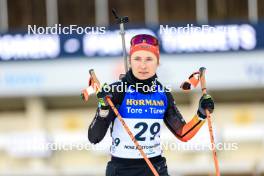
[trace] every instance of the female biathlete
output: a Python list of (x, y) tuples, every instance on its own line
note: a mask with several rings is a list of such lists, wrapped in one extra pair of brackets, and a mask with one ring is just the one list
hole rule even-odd
[[(106, 101), (106, 96), (110, 96), (112, 101), (137, 140), (145, 153), (153, 165), (156, 169), (160, 176), (168, 176), (166, 160), (162, 155), (162, 150), (160, 142), (161, 123), (164, 122), (168, 129), (180, 140), (185, 142), (191, 139), (199, 130), (204, 123), (206, 118), (205, 109), (212, 113), (214, 109), (214, 102), (210, 95), (206, 94), (201, 97), (199, 102), (198, 109), (191, 121), (186, 122), (176, 106), (173, 96), (157, 79), (156, 71), (160, 63), (159, 46), (158, 40), (154, 36), (143, 34), (134, 36), (131, 40), (130, 55), (129, 60), (131, 68), (121, 80), (109, 85), (107, 91), (103, 88), (107, 86), (105, 84), (97, 95), (98, 101), (98, 107), (94, 118), (88, 129), (88, 138), (90, 142), (95, 144), (101, 141), (104, 137), (110, 125), (111, 129), (112, 144), (110, 149), (111, 155), (111, 161), (108, 162), (106, 170), (106, 176), (153, 176), (151, 171), (120, 122), (116, 117), (113, 111)], [(122, 89), (120, 92), (120, 85)]]

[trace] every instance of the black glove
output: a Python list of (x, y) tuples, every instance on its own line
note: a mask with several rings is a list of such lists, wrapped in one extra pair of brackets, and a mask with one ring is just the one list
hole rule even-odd
[(197, 113), (197, 114), (200, 118), (205, 119), (206, 117), (205, 109), (206, 109), (211, 113), (213, 113), (214, 107), (214, 102), (212, 98), (209, 94), (204, 94), (200, 99), (199, 103), (199, 107)]
[[(106, 99), (106, 97), (108, 97), (112, 98), (112, 94), (109, 92), (104, 91), (107, 89), (103, 89), (107, 86), (109, 85), (105, 84), (104, 84), (101, 89), (97, 94), (98, 101), (99, 107), (100, 108), (103, 110), (108, 110), (110, 106), (109, 105)], [(107, 90), (109, 90), (108, 88)]]

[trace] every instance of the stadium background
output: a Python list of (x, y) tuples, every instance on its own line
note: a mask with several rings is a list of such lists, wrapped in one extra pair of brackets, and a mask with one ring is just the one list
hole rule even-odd
[[(210, 45), (217, 44), (221, 38), (219, 34), (212, 34), (213, 42), (202, 45), (208, 47), (191, 49), (187, 47), (180, 52), (174, 49), (171, 53), (164, 47), (161, 56), (161, 65), (158, 73), (162, 82), (173, 85), (176, 102), (185, 118), (188, 121), (196, 111), (198, 98), (201, 94), (198, 89), (188, 94), (183, 93), (179, 88), (181, 82), (185, 80), (192, 72), (203, 66), (207, 67), (208, 88), (216, 102), (216, 109), (213, 115), (213, 121), (216, 141), (227, 145), (227, 149), (218, 151), (221, 172), (223, 176), (240, 175), (264, 175), (264, 117), (264, 39), (263, 34), (264, 0), (146, 0), (140, 1), (128, 0), (0, 0), (0, 140), (0, 175), (73, 175), (77, 176), (86, 175), (104, 175), (106, 164), (110, 157), (108, 151), (111, 142), (109, 133), (97, 149), (92, 150), (87, 138), (87, 129), (95, 113), (96, 101), (94, 96), (88, 103), (83, 103), (80, 98), (80, 91), (87, 86), (88, 70), (93, 67), (101, 80), (109, 83), (118, 79), (118, 75), (122, 72), (122, 58), (121, 51), (112, 53), (103, 49), (110, 47), (114, 50), (122, 44), (118, 32), (114, 33), (115, 44), (112, 40), (93, 40), (95, 51), (91, 54), (91, 50), (83, 50), (85, 36), (71, 35), (60, 35), (58, 46), (49, 45), (45, 38), (38, 40), (33, 44), (26, 40), (27, 25), (52, 26), (57, 23), (66, 26), (74, 24), (81, 26), (104, 26), (108, 29), (114, 30), (118, 28), (111, 13), (111, 8), (116, 8), (121, 15), (129, 16), (130, 21), (126, 29), (150, 29), (153, 33), (161, 24), (173, 26), (185, 26), (189, 24), (235, 25), (235, 31), (231, 36), (237, 35), (240, 40), (235, 40), (238, 47), (227, 47), (233, 44), (228, 42), (225, 49), (210, 49)], [(214, 167), (210, 150), (177, 149), (172, 148), (163, 150), (168, 162), (169, 171), (171, 175), (213, 175)], [(188, 145), (209, 145), (209, 139), (207, 125), (198, 134)], [(163, 142), (178, 145), (182, 144), (164, 127), (162, 137)], [(49, 143), (59, 146), (67, 146), (68, 149), (40, 148)], [(45, 57), (45, 53), (54, 49), (54, 53)], [(72, 39), (67, 45), (61, 41)], [(89, 150), (79, 147), (84, 145), (90, 147)], [(235, 145), (235, 151), (229, 145)], [(247, 30), (244, 34), (242, 28)]]

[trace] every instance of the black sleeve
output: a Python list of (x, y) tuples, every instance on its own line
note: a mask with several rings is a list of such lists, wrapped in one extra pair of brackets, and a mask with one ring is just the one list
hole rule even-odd
[(112, 110), (110, 109), (107, 117), (100, 117), (99, 114), (99, 108), (97, 108), (95, 116), (89, 127), (88, 132), (88, 138), (90, 142), (95, 144), (100, 142), (104, 137), (106, 133), (111, 122), (114, 120), (115, 116)]
[(170, 92), (166, 92), (167, 100), (168, 103), (164, 118), (164, 122), (167, 127), (174, 135), (179, 136), (179, 135), (181, 132), (180, 131), (182, 128), (186, 123), (184, 119), (176, 106), (176, 104), (171, 93)]
[[(111, 108), (109, 110), (109, 115), (108, 113), (107, 117), (103, 117), (99, 116), (99, 108), (97, 108), (95, 116), (89, 127), (88, 132), (88, 138), (90, 142), (95, 144), (100, 142), (104, 137), (111, 123), (112, 122), (113, 122), (116, 116)], [(112, 88), (110, 92), (112, 95), (111, 101), (112, 100), (114, 105), (117, 106), (121, 105), (122, 102), (124, 97), (124, 92), (118, 92), (117, 90), (117, 86), (123, 83), (121, 82), (117, 82), (110, 85), (111, 89)]]

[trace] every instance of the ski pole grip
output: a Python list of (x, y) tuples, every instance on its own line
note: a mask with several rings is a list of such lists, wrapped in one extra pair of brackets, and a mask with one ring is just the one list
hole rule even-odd
[(203, 95), (204, 94), (208, 93), (207, 92), (206, 89), (206, 85), (205, 72), (206, 68), (205, 67), (201, 67), (199, 70), (200, 76), (200, 82)]
[(98, 88), (100, 88), (100, 84), (99, 80), (98, 80), (96, 75), (95, 74), (94, 69), (90, 69), (89, 72), (89, 73), (91, 77), (95, 83), (96, 85), (97, 83)]

